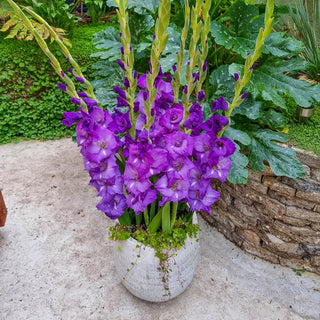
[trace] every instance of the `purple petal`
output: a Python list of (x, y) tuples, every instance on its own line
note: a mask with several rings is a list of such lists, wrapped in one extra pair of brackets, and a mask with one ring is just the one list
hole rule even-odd
[(79, 106), (81, 106), (81, 100), (77, 98), (73, 97), (71, 97), (70, 101), (71, 99), (71, 103), (73, 103)]
[(57, 83), (57, 87), (63, 91), (66, 92), (67, 90), (67, 86), (61, 83)]
[(120, 60), (118, 59), (116, 62), (121, 68), (123, 71), (127, 71), (126, 70), (124, 63)]

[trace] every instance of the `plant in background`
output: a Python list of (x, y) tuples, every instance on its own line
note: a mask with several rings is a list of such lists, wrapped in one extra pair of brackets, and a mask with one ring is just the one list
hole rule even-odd
[(23, 0), (28, 4), (32, 10), (44, 19), (51, 25), (55, 27), (63, 28), (69, 32), (72, 32), (75, 25), (77, 19), (71, 12), (71, 6), (67, 4), (65, 0), (43, 0), (39, 1), (35, 0)]
[[(238, 141), (237, 150), (231, 158), (233, 166), (227, 179), (233, 183), (245, 183), (248, 176), (247, 165), (249, 160), (252, 169), (259, 172), (265, 170), (265, 160), (277, 176), (302, 177), (303, 173), (301, 166), (297, 164), (294, 152), (289, 149), (283, 149), (273, 141), (286, 142), (287, 138), (281, 131), (286, 130), (287, 120), (283, 114), (286, 109), (286, 104), (283, 97), (286, 92), (300, 105), (307, 107), (312, 103), (319, 100), (320, 94), (319, 87), (306, 82), (292, 78), (287, 73), (294, 74), (306, 68), (306, 62), (299, 56), (303, 47), (301, 42), (286, 36), (284, 32), (272, 32), (266, 41), (260, 57), (252, 66), (254, 71), (250, 80), (243, 89), (249, 93), (248, 98), (237, 108), (231, 112), (231, 127), (223, 134), (234, 140)], [(221, 66), (212, 72), (209, 79), (211, 85), (209, 95), (214, 99), (223, 94), (230, 102), (234, 93), (234, 79), (233, 74), (243, 74), (244, 69), (242, 61), (253, 54), (252, 50), (259, 28), (263, 25), (264, 15), (259, 12), (259, 8), (254, 5), (248, 5), (241, 1), (236, 1), (230, 8), (227, 14), (230, 20), (213, 20), (211, 27), (211, 33), (216, 43), (236, 53), (238, 62), (228, 65)], [(244, 153), (240, 150), (249, 151)]]
[(84, 0), (84, 3), (88, 9), (87, 15), (91, 18), (92, 23), (94, 24), (98, 23), (100, 18), (104, 16), (105, 16), (107, 8), (106, 4), (106, 0)]
[[(19, 17), (15, 13), (9, 5), (5, 1), (0, 4), (0, 18), (2, 18), (4, 22), (0, 31), (5, 32), (9, 32), (9, 35), (5, 38), (12, 38), (16, 37), (19, 40), (23, 40), (28, 41), (33, 40), (34, 36)], [(33, 19), (29, 16), (30, 20), (34, 27), (44, 40), (45, 39), (50, 38), (51, 41), (53, 41), (52, 37), (45, 26), (37, 21)], [(71, 46), (71, 44), (66, 37), (66, 30), (59, 28), (59, 26), (55, 24), (52, 28), (55, 32), (66, 45)], [(32, 2), (28, 1), (24, 1), (22, 5), (27, 5)]]
[(296, 2), (295, 7), (289, 6), (289, 12), (292, 19), (296, 28), (295, 36), (301, 40), (305, 46), (303, 52), (303, 56), (309, 64), (307, 67), (306, 73), (310, 79), (315, 81), (320, 82), (320, 13), (320, 0), (314, 0), (306, 1), (300, 0)]

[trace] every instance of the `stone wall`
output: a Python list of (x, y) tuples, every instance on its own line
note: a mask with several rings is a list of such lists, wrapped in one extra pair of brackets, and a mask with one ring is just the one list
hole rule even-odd
[(217, 183), (215, 188), (221, 193), (221, 197), (215, 205), (210, 216), (206, 214), (201, 215), (214, 226), (230, 240), (246, 251), (269, 261), (292, 268), (303, 269), (320, 274), (320, 158), (310, 154), (296, 149), (298, 158), (302, 161), (306, 170), (306, 177), (302, 179), (292, 179), (284, 177), (276, 177), (268, 168), (263, 174), (250, 171), (247, 185), (233, 185), (229, 183)]

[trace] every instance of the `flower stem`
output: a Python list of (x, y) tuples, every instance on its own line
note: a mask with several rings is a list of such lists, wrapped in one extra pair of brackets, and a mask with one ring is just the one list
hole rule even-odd
[(171, 230), (172, 230), (175, 224), (177, 215), (178, 203), (173, 202), (172, 205), (172, 210), (171, 225)]
[(266, 38), (270, 35), (272, 28), (274, 17), (272, 17), (274, 8), (274, 0), (267, 0), (266, 6), (265, 19), (264, 21), (265, 27), (260, 29), (256, 42), (254, 51), (252, 56), (248, 53), (245, 63), (243, 76), (236, 81), (235, 90), (235, 94), (232, 102), (227, 104), (229, 105), (228, 109), (224, 114), (229, 120), (229, 124), (223, 127), (221, 131), (219, 132), (218, 137), (221, 137), (226, 129), (230, 126), (231, 115), (233, 110), (242, 103), (243, 99), (241, 97), (242, 91), (245, 85), (250, 81), (254, 64), (258, 59), (261, 56), (264, 45)]
[(149, 210), (148, 209), (150, 208), (146, 207), (144, 211), (144, 220), (147, 227), (149, 226), (149, 212), (148, 214)]

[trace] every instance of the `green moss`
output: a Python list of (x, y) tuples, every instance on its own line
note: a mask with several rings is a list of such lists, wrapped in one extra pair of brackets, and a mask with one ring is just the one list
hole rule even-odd
[(174, 227), (171, 233), (160, 232), (154, 233), (150, 233), (142, 229), (143, 228), (138, 229), (134, 226), (123, 226), (119, 224), (109, 229), (110, 235), (110, 240), (126, 240), (132, 237), (146, 246), (151, 246), (155, 251), (160, 260), (166, 259), (165, 251), (167, 251), (171, 248), (177, 248), (178, 250), (184, 245), (186, 240), (188, 236), (191, 238), (197, 238), (200, 229), (199, 225), (193, 224), (185, 221), (180, 218), (176, 222)]
[(315, 114), (305, 123), (299, 123), (296, 113), (297, 106), (293, 99), (287, 96), (286, 97), (286, 103), (288, 110), (286, 115), (290, 120), (289, 128), (288, 137), (291, 143), (295, 146), (302, 149), (307, 150), (313, 151), (316, 155), (320, 156), (320, 104), (316, 105)]

